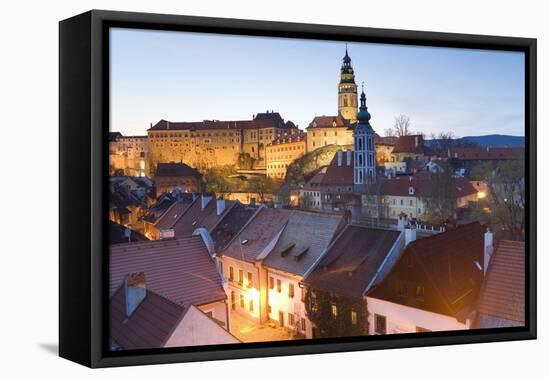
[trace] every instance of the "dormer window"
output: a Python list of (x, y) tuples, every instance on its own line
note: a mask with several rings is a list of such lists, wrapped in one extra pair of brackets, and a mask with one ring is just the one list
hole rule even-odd
[(409, 187), (409, 195), (414, 195), (414, 187), (410, 186)]
[(248, 239), (245, 239), (241, 241), (241, 244), (244, 245), (248, 243)]

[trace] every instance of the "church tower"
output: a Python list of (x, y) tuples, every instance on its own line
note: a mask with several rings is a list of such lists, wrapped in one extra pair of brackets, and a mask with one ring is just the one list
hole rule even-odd
[(341, 69), (340, 82), (338, 85), (338, 114), (348, 121), (354, 123), (356, 122), (357, 116), (357, 108), (358, 104), (357, 99), (357, 85), (355, 82), (355, 78), (353, 68), (351, 64), (351, 59), (348, 54), (347, 46)]
[(376, 181), (376, 157), (374, 137), (375, 132), (370, 124), (370, 120), (371, 116), (367, 109), (364, 88), (362, 88), (361, 99), (361, 105), (357, 117), (357, 122), (353, 132), (354, 138), (354, 187), (356, 192), (362, 192), (366, 190), (368, 186)]

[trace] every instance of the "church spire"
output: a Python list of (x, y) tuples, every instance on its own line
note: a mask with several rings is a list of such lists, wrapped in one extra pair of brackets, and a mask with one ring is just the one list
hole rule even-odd
[(353, 123), (356, 121), (357, 109), (357, 85), (355, 81), (354, 71), (351, 63), (351, 59), (348, 52), (348, 47), (346, 43), (345, 54), (342, 60), (340, 79), (338, 86), (338, 109), (339, 115), (349, 122)]

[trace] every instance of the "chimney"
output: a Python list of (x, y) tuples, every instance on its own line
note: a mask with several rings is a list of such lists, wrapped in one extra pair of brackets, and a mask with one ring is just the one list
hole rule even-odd
[(419, 137), (417, 136), (415, 136), (415, 147), (418, 147), (419, 143)]
[(351, 164), (351, 150), (348, 149), (346, 152), (347, 166), (350, 166)]
[(217, 201), (216, 206), (217, 204), (217, 214), (218, 216), (222, 214), (224, 212), (225, 208), (225, 201), (224, 199), (220, 197)]
[(493, 244), (493, 239), (494, 235), (489, 228), (486, 233), (484, 235), (484, 266), (483, 264), (484, 269), (483, 270), (484, 274), (486, 273), (492, 256), (494, 247)]
[(174, 239), (175, 237), (175, 230), (173, 229), (162, 229), (161, 231), (160, 229), (160, 234), (159, 239), (163, 240), (170, 239)]
[(202, 194), (201, 197), (201, 209), (205, 209), (209, 203), (212, 198), (211, 196), (208, 196), (204, 194)]
[(253, 197), (251, 198), (250, 199), (250, 206), (255, 207), (256, 205), (256, 199), (257, 198)]
[(416, 228), (411, 227), (407, 227), (404, 231), (405, 231), (405, 241), (406, 245), (407, 245), (413, 241), (417, 240), (416, 239)]
[(342, 166), (343, 151), (342, 150), (338, 150), (337, 153), (337, 164), (339, 167)]
[(125, 281), (125, 291), (126, 313), (126, 317), (129, 318), (141, 303), (146, 295), (145, 276), (145, 272), (140, 272), (136, 273), (133, 273), (128, 276)]

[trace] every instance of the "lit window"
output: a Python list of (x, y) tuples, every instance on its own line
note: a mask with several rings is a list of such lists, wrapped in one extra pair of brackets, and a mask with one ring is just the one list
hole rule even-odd
[(277, 279), (277, 292), (281, 293), (282, 289), (281, 287), (282, 285), (281, 280)]
[(247, 272), (247, 276), (248, 286), (250, 289), (253, 285), (253, 276), (251, 272)]
[(229, 268), (229, 281), (233, 281), (234, 279), (234, 269), (231, 265)]
[(338, 315), (338, 310), (336, 305), (334, 304), (332, 304), (331, 307), (331, 317), (334, 319), (336, 319)]
[(254, 301), (251, 299), (249, 302), (249, 311), (252, 312), (254, 311)]
[(293, 326), (295, 323), (295, 318), (294, 314), (289, 313), (288, 316), (288, 320), (289, 326)]
[(352, 325), (357, 325), (357, 312), (352, 310), (351, 313), (351, 321)]
[(243, 283), (243, 278), (244, 274), (242, 270), (239, 270), (239, 282), (238, 280), (239, 285), (242, 285)]
[(244, 308), (244, 296), (243, 294), (239, 294), (239, 300), (241, 309), (242, 308)]
[(231, 306), (232, 310), (235, 310), (236, 308), (236, 299), (235, 292), (233, 291), (231, 291)]
[(294, 285), (291, 283), (289, 283), (289, 289), (288, 294), (289, 298), (293, 298), (294, 296)]
[(269, 289), (274, 289), (274, 279), (273, 277), (269, 277)]

